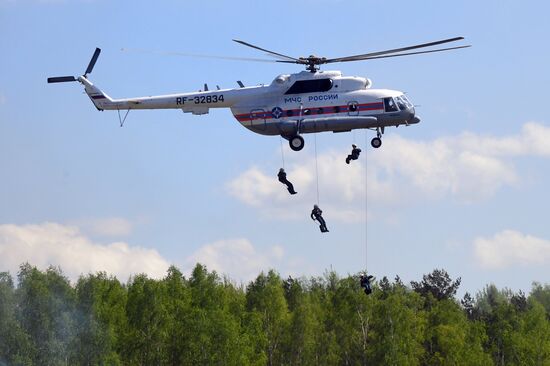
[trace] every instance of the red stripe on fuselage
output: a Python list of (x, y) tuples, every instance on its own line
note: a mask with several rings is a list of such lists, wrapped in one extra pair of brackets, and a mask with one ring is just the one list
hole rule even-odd
[[(305, 108), (302, 110), (303, 116), (346, 113), (351, 112), (348, 105), (339, 106), (326, 106), (310, 108)], [(385, 108), (382, 102), (374, 102), (376, 103), (357, 104), (357, 111), (377, 110)], [(279, 119), (298, 117), (300, 113), (300, 109), (290, 109), (286, 110), (282, 110), (283, 113)], [(264, 118), (265, 119), (273, 119), (271, 111), (254, 113), (256, 119)], [(234, 115), (238, 121), (242, 122), (251, 120), (251, 113)], [(340, 112), (335, 112), (335, 108), (339, 108)], [(307, 115), (303, 112), (308, 110), (310, 111)], [(289, 111), (291, 111), (292, 115), (288, 115)]]

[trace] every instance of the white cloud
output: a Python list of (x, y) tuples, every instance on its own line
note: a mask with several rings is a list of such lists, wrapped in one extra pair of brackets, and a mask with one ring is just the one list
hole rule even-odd
[(123, 242), (115, 242), (108, 244), (101, 244), (93, 242), (82, 234), (77, 227), (51, 223), (45, 223), (36, 225), (0, 225), (0, 270), (8, 270), (13, 274), (17, 273), (19, 265), (26, 262), (43, 269), (50, 265), (59, 266), (71, 280), (77, 279), (80, 274), (93, 273), (97, 271), (105, 271), (116, 276), (124, 282), (131, 274), (145, 273), (154, 278), (162, 278), (170, 264), (155, 250), (132, 246)]
[(282, 201), (284, 195), (289, 194), (280, 190), (280, 183), (272, 177), (268, 176), (257, 167), (252, 167), (235, 179), (228, 183), (227, 187), (231, 194), (235, 196), (245, 203), (252, 206), (259, 206), (270, 200)]
[[(51, 265), (60, 267), (65, 275), (72, 281), (76, 281), (80, 275), (99, 271), (103, 271), (114, 275), (122, 281), (126, 281), (130, 276), (140, 273), (145, 273), (153, 278), (161, 278), (165, 276), (170, 263), (155, 250), (130, 245), (123, 242), (114, 242), (107, 244), (97, 243), (83, 235), (78, 227), (53, 223), (45, 223), (34, 225), (18, 225), (8, 224), (0, 225), (0, 271), (8, 271), (13, 275), (17, 274), (20, 265), (27, 262), (43, 270)], [(302, 275), (307, 271), (314, 273), (313, 269), (298, 258), (287, 258), (283, 246), (273, 245), (265, 249), (257, 249), (248, 239), (228, 239), (203, 245), (184, 260), (184, 267), (189, 269), (197, 263), (205, 264), (209, 270), (214, 270), (235, 280), (246, 282), (254, 279), (260, 272), (275, 268), (283, 274)]]
[[(369, 147), (359, 160), (347, 165), (344, 160), (349, 151), (345, 149), (325, 151), (318, 156), (321, 207), (335, 219), (347, 222), (364, 220), (365, 196), (365, 154), (367, 158), (367, 167), (368, 204), (396, 204), (450, 198), (461, 203), (471, 203), (491, 198), (504, 186), (517, 186), (520, 182), (520, 176), (511, 158), (526, 156), (550, 157), (550, 127), (532, 122), (523, 125), (521, 132), (515, 136), (494, 137), (468, 133), (426, 141), (415, 141), (392, 134), (386, 137), (382, 148), (374, 151)], [(261, 214), (282, 219), (295, 219), (303, 217), (317, 199), (315, 157), (292, 152), (287, 148), (287, 174), (298, 192), (297, 196), (290, 197), (283, 186), (277, 181), (276, 172), (267, 173), (257, 167), (252, 167), (236, 177), (227, 184), (229, 193), (247, 205), (260, 208)]]
[[(428, 142), (416, 142), (397, 136), (390, 136), (384, 150), (377, 153), (375, 158), (370, 159), (371, 169), (383, 173), (384, 179), (379, 179), (379, 184), (386, 185), (386, 193), (392, 196), (407, 193), (411, 193), (408, 198), (416, 196), (423, 199), (439, 199), (445, 197), (450, 197), (463, 202), (471, 202), (489, 198), (497, 192), (503, 185), (515, 185), (518, 181), (518, 176), (514, 168), (509, 162), (479, 151), (468, 150), (462, 136), (438, 139)], [(382, 196), (386, 201), (389, 197)]]
[(133, 224), (128, 220), (124, 218), (118, 217), (110, 217), (108, 218), (100, 218), (81, 220), (76, 222), (76, 225), (80, 228), (93, 234), (104, 236), (116, 237), (120, 237), (127, 236), (132, 232), (133, 228)]
[(488, 269), (500, 269), (517, 265), (537, 265), (550, 264), (550, 241), (523, 234), (517, 231), (509, 230), (505, 230), (496, 234), (491, 238), (476, 238), (473, 244), (475, 257), (481, 266)]
[(230, 278), (245, 282), (252, 280), (261, 272), (274, 268), (286, 273), (295, 273), (294, 269), (299, 269), (296, 271), (303, 275), (303, 264), (300, 260), (284, 258), (285, 254), (284, 250), (281, 246), (275, 245), (262, 251), (257, 249), (248, 239), (240, 238), (242, 239), (234, 239), (222, 240), (202, 246), (186, 259), (187, 266), (192, 266), (198, 263), (206, 265), (209, 270), (215, 270), (219, 273), (228, 275)]
[[(303, 155), (288, 152), (287, 173), (287, 177), (293, 184), (298, 194), (290, 197), (284, 185), (278, 182), (276, 172), (268, 174), (256, 167), (252, 167), (227, 183), (226, 187), (231, 195), (248, 205), (261, 208), (261, 212), (270, 217), (276, 217), (283, 220), (288, 219), (308, 218), (313, 205), (317, 200), (316, 162), (314, 157), (303, 157)], [(345, 157), (349, 152), (331, 150), (318, 156), (320, 207), (333, 219), (344, 221), (355, 221), (364, 219), (364, 167), (360, 164), (345, 164)]]
[(523, 125), (520, 135), (514, 136), (497, 137), (476, 135), (471, 133), (463, 133), (455, 139), (450, 138), (444, 139), (448, 143), (455, 146), (456, 149), (471, 151), (479, 154), (500, 157), (535, 156), (550, 157), (550, 144), (546, 143), (550, 140), (550, 127), (534, 122), (528, 122)]

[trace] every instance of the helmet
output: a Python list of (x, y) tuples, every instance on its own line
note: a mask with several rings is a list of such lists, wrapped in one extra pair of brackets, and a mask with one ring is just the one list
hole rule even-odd
[(358, 147), (354, 144), (352, 144), (352, 147), (354, 148)]

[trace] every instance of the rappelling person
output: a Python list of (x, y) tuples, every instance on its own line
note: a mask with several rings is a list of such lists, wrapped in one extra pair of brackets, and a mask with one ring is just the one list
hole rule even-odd
[(358, 147), (354, 144), (352, 144), (352, 150), (351, 154), (347, 156), (346, 161), (347, 164), (351, 163), (350, 162), (350, 160), (357, 160), (360, 154), (361, 150), (362, 149), (356, 148)]
[(283, 168), (280, 168), (279, 172), (278, 173), (278, 180), (282, 183), (286, 185), (288, 190), (291, 195), (293, 195), (297, 193), (294, 189), (293, 184), (287, 180), (286, 175), (286, 173)]
[(312, 211), (310, 216), (314, 221), (317, 220), (320, 224), (320, 229), (322, 233), (330, 231), (327, 229), (325, 221), (322, 216), (322, 211), (318, 206), (317, 204), (314, 204), (314, 207)]
[(365, 294), (368, 295), (372, 293), (371, 285), (370, 282), (373, 277), (372, 275), (361, 274), (360, 277), (360, 286), (365, 289), (364, 290)]

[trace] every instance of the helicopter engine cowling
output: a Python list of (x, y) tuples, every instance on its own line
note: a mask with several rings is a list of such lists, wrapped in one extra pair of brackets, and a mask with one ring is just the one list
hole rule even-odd
[(368, 78), (366, 78), (365, 87), (365, 89), (368, 89), (372, 87), (372, 80)]

